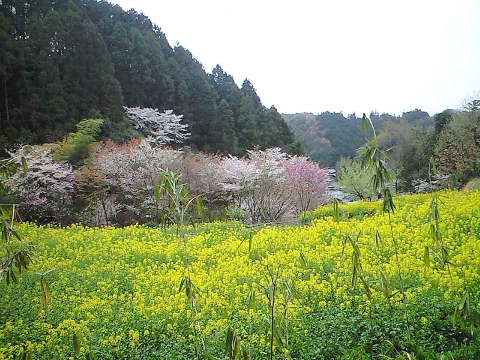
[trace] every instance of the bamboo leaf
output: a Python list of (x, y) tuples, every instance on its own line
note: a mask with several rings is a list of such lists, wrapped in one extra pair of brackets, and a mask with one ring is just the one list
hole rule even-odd
[(41, 297), (41, 309), (44, 310), (46, 309), (50, 302), (51, 296), (49, 291), (48, 286), (44, 278), (43, 277), (40, 279)]
[(361, 129), (366, 133), (368, 132), (370, 124), (369, 125), (369, 121), (366, 115), (367, 114), (363, 114), (361, 122)]
[(426, 269), (430, 267), (430, 248), (427, 246), (425, 246), (424, 251), (423, 259), (424, 265)]
[(368, 284), (363, 277), (364, 276), (360, 276), (360, 279), (365, 290), (368, 298), (371, 302), (372, 300), (372, 296), (370, 288)]
[(276, 346), (281, 347), (283, 346), (284, 342), (280, 333), (277, 326), (275, 324), (273, 327), (274, 332), (273, 333), (274, 341), (276, 345)]
[(333, 213), (334, 221), (338, 222), (340, 219), (340, 215), (339, 204), (337, 199), (334, 199), (333, 204)]
[(378, 230), (377, 229), (375, 233), (375, 237), (374, 244), (376, 249), (379, 250), (380, 250), (381, 243), (382, 241), (381, 236)]
[(72, 337), (72, 339), (73, 349), (76, 356), (79, 356), (80, 354), (80, 341), (78, 336), (77, 333), (74, 333)]
[(235, 336), (235, 344), (233, 354), (233, 359), (237, 360), (240, 354), (241, 347), (241, 343), (237, 336)]
[(380, 282), (382, 291), (387, 299), (391, 297), (391, 291), (387, 280), (383, 272), (381, 272), (380, 275)]
[(228, 357), (231, 358), (233, 357), (234, 341), (234, 333), (232, 329), (230, 327), (227, 331), (227, 334), (225, 346), (225, 350)]

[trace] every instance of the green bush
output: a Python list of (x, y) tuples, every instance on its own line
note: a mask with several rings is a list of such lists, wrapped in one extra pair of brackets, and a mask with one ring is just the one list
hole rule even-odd
[(475, 191), (480, 190), (480, 178), (474, 178), (469, 181), (468, 181), (466, 185), (464, 186), (463, 191)]
[(90, 154), (91, 146), (96, 142), (96, 138), (100, 133), (104, 120), (102, 119), (87, 119), (80, 121), (76, 126), (78, 131), (68, 134), (55, 153), (56, 160), (65, 161), (71, 164), (72, 166), (77, 167), (84, 165)]

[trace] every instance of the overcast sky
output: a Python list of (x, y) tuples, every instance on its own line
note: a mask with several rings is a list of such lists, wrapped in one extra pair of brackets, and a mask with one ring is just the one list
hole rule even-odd
[(294, 1), (272, 0), (114, 0), (125, 9), (133, 8), (145, 14), (164, 31), (172, 47), (177, 42), (191, 51), (209, 73), (217, 63), (241, 85), (244, 78), (250, 78), (265, 106), (275, 105), (282, 113), (336, 111), (363, 113), (374, 110), (399, 114), (403, 111), (418, 108), (434, 113), (449, 108), (459, 107), (464, 99), (480, 91), (480, 0), (298, 0)]

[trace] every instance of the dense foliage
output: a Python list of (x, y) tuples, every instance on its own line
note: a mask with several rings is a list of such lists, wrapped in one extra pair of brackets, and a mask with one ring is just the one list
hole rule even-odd
[[(370, 113), (370, 118), (376, 126), (379, 146), (387, 152), (389, 167), (395, 175), (395, 185), (399, 190), (421, 192), (446, 187), (459, 188), (469, 180), (480, 175), (480, 100), (473, 99), (467, 101), (464, 108), (456, 111), (448, 110), (430, 117), (428, 113), (418, 110), (403, 113), (400, 117), (387, 114)], [(284, 115), (287, 122), (312, 158), (327, 166), (336, 166), (346, 190), (356, 197), (368, 197), (360, 188), (365, 187), (368, 176), (357, 161), (349, 161), (356, 158), (358, 149), (364, 144), (368, 135), (360, 131), (361, 120), (352, 115), (345, 118), (341, 113), (326, 113), (318, 115), (307, 114)], [(437, 166), (439, 172), (436, 179), (432, 178), (431, 168), (432, 160)]]
[[(364, 144), (368, 134), (361, 131), (361, 119), (354, 114), (346, 116), (342, 113), (325, 112), (315, 115), (310, 113), (288, 114), (282, 114), (285, 120), (309, 155), (324, 166), (334, 167), (342, 157), (353, 157), (357, 149)], [(413, 110), (402, 114), (402, 116), (393, 116), (389, 114), (370, 113), (370, 118), (380, 132), (381, 142), (385, 144), (392, 141), (389, 136), (399, 136), (402, 132), (397, 131), (399, 127), (425, 129), (432, 126), (433, 122), (427, 113), (420, 110)]]
[(74, 181), (74, 174), (71, 166), (64, 162), (56, 162), (53, 157), (52, 148), (46, 147), (37, 147), (23, 146), (10, 156), (10, 160), (20, 168), (3, 182), (4, 186), (8, 189), (10, 194), (17, 196), (21, 201), (19, 207), (22, 212), (30, 218), (44, 223), (53, 222), (62, 223), (72, 207), (73, 199), (76, 188)]
[(219, 163), (217, 174), (220, 184), (224, 191), (231, 193), (237, 206), (246, 211), (253, 222), (266, 221), (274, 221), (282, 219), (286, 214), (297, 214), (315, 207), (327, 201), (328, 197), (326, 193), (327, 185), (327, 176), (326, 171), (304, 157), (294, 157), (290, 158), (278, 148), (273, 149), (248, 151), (248, 158), (241, 159), (232, 156), (222, 159)]
[(353, 156), (358, 148), (364, 144), (366, 137), (361, 131), (360, 126), (360, 119), (352, 115), (346, 117), (341, 113), (324, 112), (318, 115), (314, 115), (310, 113), (283, 115), (287, 123), (308, 154), (315, 160), (320, 162), (324, 166), (334, 167), (341, 157), (349, 157)]
[(133, 10), (124, 11), (118, 6), (102, 0), (29, 1), (23, 0), (3, 0), (0, 5), (0, 149), (18, 143), (40, 143), (58, 141), (74, 129), (74, 125), (83, 118), (104, 118), (103, 135), (115, 141), (123, 141), (135, 134), (133, 126), (124, 113), (123, 106), (155, 108), (161, 111), (170, 110), (182, 115), (192, 134), (189, 143), (193, 148), (213, 152), (240, 154), (257, 145), (264, 147), (279, 146), (297, 151), (298, 147), (281, 116), (274, 107), (268, 109), (263, 106), (252, 84), (246, 79), (240, 89), (231, 77), (218, 66), (209, 75), (187, 49), (180, 46), (171, 47), (159, 27), (151, 23), (147, 17)]
[[(381, 204), (369, 202), (340, 206), (342, 216), (336, 220), (333, 215), (319, 210), (311, 225), (298, 227), (251, 229), (234, 222), (215, 223), (186, 228), (184, 242), (177, 234), (177, 229), (153, 229), (137, 226), (122, 228), (86, 228), (76, 225), (61, 229), (24, 224), (17, 227), (21, 235), (36, 245), (33, 265), (16, 286), (1, 284), (0, 317), (0, 357), (10, 359), (26, 352), (35, 359), (73, 358), (103, 358), (193, 359), (196, 352), (204, 357), (222, 359), (257, 358), (268, 358), (270, 350), (270, 332), (274, 333), (273, 351), (276, 358), (315, 359), (474, 359), (480, 357), (479, 328), (479, 310), (480, 193), (441, 192), (435, 195), (440, 199), (438, 228), (448, 249), (448, 263), (444, 262), (441, 249), (432, 236), (432, 194), (396, 197), (397, 211), (389, 216), (380, 212)], [(52, 300), (43, 308), (38, 293), (38, 274), (55, 269), (44, 277)], [(398, 274), (392, 235), (397, 238), (402, 279)]]
[[(165, 224), (169, 210), (168, 202), (159, 195), (159, 188), (163, 174), (167, 171), (173, 172), (193, 196), (200, 196), (206, 208), (206, 221), (214, 217), (227, 218), (229, 210), (235, 219), (241, 219), (253, 222), (281, 220), (286, 217), (294, 217), (303, 211), (310, 210), (328, 200), (326, 171), (305, 157), (288, 155), (279, 148), (249, 150), (246, 157), (211, 155), (171, 149), (158, 144), (186, 137), (183, 125), (177, 128), (178, 120), (172, 113), (153, 116), (160, 119), (175, 117), (167, 126), (156, 127), (147, 139), (134, 139), (124, 144), (117, 144), (111, 141), (97, 143), (93, 136), (87, 136), (91, 124), (98, 124), (98, 120), (87, 120), (80, 122), (77, 133), (69, 134), (61, 143), (19, 147), (17, 151), (9, 153), (10, 158), (0, 162), (0, 167), (4, 178), (0, 178), (0, 195), (8, 195), (13, 203), (18, 203), (25, 220), (42, 223), (70, 224), (74, 222), (90, 225), (128, 225), (139, 223)], [(16, 165), (15, 169), (6, 173), (6, 165)], [(151, 127), (144, 126), (142, 132)]]
[(372, 200), (377, 195), (373, 190), (371, 186), (372, 171), (363, 167), (360, 160), (356, 159), (352, 160), (348, 158), (342, 158), (337, 166), (338, 168), (337, 181), (344, 191), (346, 191), (354, 200), (365, 200), (363, 199)]

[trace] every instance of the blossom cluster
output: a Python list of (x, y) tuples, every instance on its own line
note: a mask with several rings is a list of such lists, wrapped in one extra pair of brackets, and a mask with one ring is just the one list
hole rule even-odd
[(328, 201), (326, 194), (328, 176), (326, 171), (304, 157), (295, 156), (291, 157), (277, 148), (262, 150), (250, 150), (246, 158), (240, 158), (229, 156), (218, 163), (220, 177), (219, 182), (225, 191), (233, 193), (237, 205), (248, 212), (253, 221), (273, 221), (278, 220), (289, 213), (296, 215), (302, 212), (313, 208)]
[(21, 212), (28, 218), (34, 218), (54, 222), (61, 222), (63, 218), (68, 214), (64, 213), (72, 206), (72, 202), (75, 191), (74, 173), (71, 166), (64, 162), (56, 162), (53, 158), (53, 148), (45, 146), (21, 146), (15, 153), (10, 153), (11, 161), (17, 165), (19, 169), (16, 173), (6, 179), (4, 185), (13, 195), (17, 196), (21, 199), (20, 206)]
[(55, 161), (52, 157), (52, 145), (35, 146), (28, 155), (24, 147), (11, 154), (12, 160), (20, 164), (23, 158), (27, 158), (27, 167), (18, 171), (4, 184), (11, 192), (17, 195), (30, 220), (39, 220), (43, 223), (50, 222), (51, 214), (69, 214), (68, 218), (58, 219), (54, 222), (66, 223), (79, 222), (89, 225), (128, 225), (136, 223), (159, 222), (162, 212), (168, 211), (166, 202), (158, 198), (156, 191), (162, 172), (172, 171), (179, 175), (193, 196), (201, 196), (209, 207), (235, 205), (237, 210), (246, 211), (250, 221), (275, 221), (287, 216), (295, 216), (326, 201), (327, 176), (325, 171), (305, 157), (291, 157), (278, 148), (249, 151), (245, 158), (194, 153), (156, 145), (145, 139), (134, 139), (127, 143), (119, 145), (112, 142), (97, 143), (92, 149), (90, 157), (84, 166), (75, 170), (66, 162)]
[(157, 109), (137, 107), (123, 107), (127, 116), (133, 123), (136, 129), (142, 133), (149, 142), (158, 145), (162, 145), (172, 143), (181, 143), (190, 137), (187, 124), (182, 123), (183, 115), (177, 115), (173, 113), (173, 110), (167, 110), (161, 113)]

